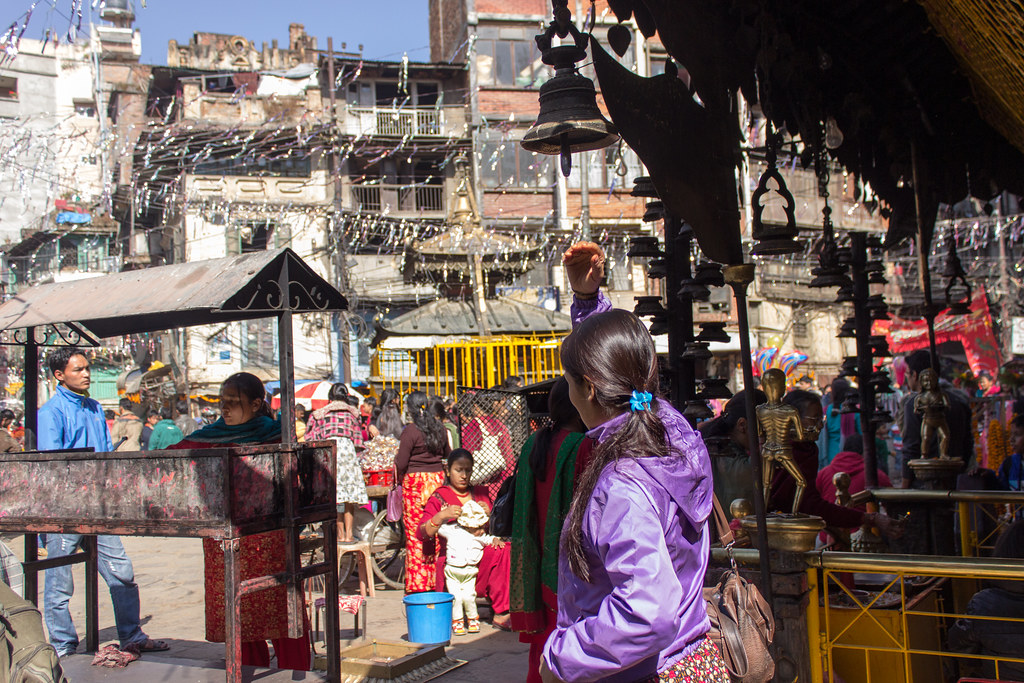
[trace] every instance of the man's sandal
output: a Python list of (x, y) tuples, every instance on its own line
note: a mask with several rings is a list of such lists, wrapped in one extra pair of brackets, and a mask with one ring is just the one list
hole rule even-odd
[(170, 645), (164, 641), (147, 638), (146, 640), (138, 643), (134, 643), (138, 648), (140, 652), (153, 652), (166, 651), (170, 649)]

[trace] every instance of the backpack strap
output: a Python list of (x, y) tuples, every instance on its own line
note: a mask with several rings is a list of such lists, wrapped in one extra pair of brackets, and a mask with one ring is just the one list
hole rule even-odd
[(713, 524), (719, 539), (723, 547), (730, 547), (734, 542), (734, 535), (729, 525), (729, 523), (724, 511), (716, 495), (713, 494), (713, 508), (712, 512)]

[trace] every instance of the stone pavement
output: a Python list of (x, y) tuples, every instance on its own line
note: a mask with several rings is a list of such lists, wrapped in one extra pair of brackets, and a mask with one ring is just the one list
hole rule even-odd
[[(168, 652), (145, 654), (143, 660), (178, 659), (224, 664), (224, 644), (205, 642), (204, 635), (203, 573), (202, 544), (199, 539), (123, 537), (124, 545), (133, 563), (141, 594), (143, 628), (151, 637), (167, 641), (172, 646)], [(516, 634), (499, 631), (488, 624), (481, 624), (481, 634), (454, 637), (447, 656), (468, 661), (465, 665), (437, 679), (449, 683), (509, 682), (526, 680), (528, 646), (519, 642)], [(384, 590), (384, 585), (378, 582), (376, 596), (368, 599), (368, 637), (383, 640), (407, 640), (401, 590)], [(99, 593), (100, 645), (117, 640), (109, 594), (100, 578)], [(84, 640), (84, 570), (78, 565), (74, 569), (76, 589), (71, 605), (72, 615), (79, 630), (80, 638)], [(352, 637), (352, 615), (341, 613), (342, 638)], [(4, 538), (20, 557), (24, 551), (22, 537)], [(358, 593), (358, 583), (354, 574), (342, 589), (346, 593)], [(124, 681), (136, 681), (130, 665), (125, 671)], [(85, 652), (83, 642), (78, 652)]]

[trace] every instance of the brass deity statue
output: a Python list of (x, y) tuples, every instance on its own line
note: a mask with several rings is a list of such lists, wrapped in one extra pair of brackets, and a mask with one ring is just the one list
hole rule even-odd
[(786, 377), (782, 370), (773, 368), (766, 371), (762, 378), (762, 388), (768, 401), (757, 408), (757, 420), (760, 434), (764, 441), (761, 452), (762, 458), (764, 496), (766, 501), (770, 498), (770, 489), (776, 462), (785, 469), (793, 478), (796, 483), (796, 490), (793, 503), (792, 513), (797, 514), (807, 483), (793, 457), (791, 433), (795, 435), (795, 440), (804, 440), (801, 416), (797, 409), (782, 402), (786, 381)]
[(939, 387), (938, 376), (934, 370), (929, 368), (921, 371), (919, 377), (922, 389), (914, 401), (914, 411), (922, 416), (920, 436), (921, 440), (921, 458), (927, 458), (932, 457), (930, 453), (930, 442), (933, 434), (937, 435), (937, 448), (940, 458), (948, 460), (949, 438), (950, 434), (946, 414), (950, 405), (948, 397)]

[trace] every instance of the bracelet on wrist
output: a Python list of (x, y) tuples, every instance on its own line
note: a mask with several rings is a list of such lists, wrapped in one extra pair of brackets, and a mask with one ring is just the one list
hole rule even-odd
[(599, 289), (589, 293), (579, 291), (575, 289), (572, 289), (573, 294), (577, 299), (584, 300), (590, 300), (598, 298), (599, 293)]

